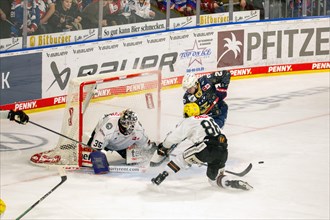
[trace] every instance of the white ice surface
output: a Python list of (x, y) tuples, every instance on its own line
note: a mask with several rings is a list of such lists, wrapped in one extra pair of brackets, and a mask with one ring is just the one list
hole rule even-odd
[[(252, 161), (253, 167), (250, 173), (243, 178), (255, 188), (250, 191), (242, 191), (213, 188), (208, 183), (204, 167), (193, 167), (189, 170), (181, 171), (175, 175), (170, 176), (158, 187), (152, 185), (150, 179), (158, 174), (163, 169), (155, 167), (142, 174), (125, 174), (113, 173), (105, 175), (96, 175), (85, 173), (67, 172), (68, 180), (22, 218), (25, 219), (329, 219), (329, 77), (330, 73), (315, 73), (311, 74), (281, 76), (232, 81), (229, 87), (227, 101), (230, 109), (224, 131), (229, 141), (229, 156), (226, 169), (240, 172)], [(50, 149), (55, 145), (58, 139), (57, 135), (32, 124), (21, 125), (2, 119), (0, 130), (1, 146), (1, 198), (7, 203), (7, 209), (2, 219), (15, 219), (37, 201), (60, 181), (57, 171), (36, 167), (29, 163), (29, 158), (34, 153)], [(182, 114), (182, 88), (162, 91), (163, 103), (162, 137), (179, 121)], [(30, 114), (30, 120), (60, 132), (63, 109)], [(264, 161), (263, 165), (257, 162)]]

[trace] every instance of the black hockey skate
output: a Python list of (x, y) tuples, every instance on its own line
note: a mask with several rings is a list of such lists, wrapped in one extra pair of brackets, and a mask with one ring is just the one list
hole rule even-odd
[(151, 179), (152, 183), (157, 184), (155, 185), (160, 185), (166, 178), (169, 174), (168, 173), (167, 171), (163, 171), (163, 173), (161, 173), (155, 178), (153, 178)]
[(225, 181), (226, 186), (230, 186), (232, 188), (240, 189), (245, 190), (249, 190), (253, 188), (253, 187), (246, 182), (239, 180), (229, 180)]

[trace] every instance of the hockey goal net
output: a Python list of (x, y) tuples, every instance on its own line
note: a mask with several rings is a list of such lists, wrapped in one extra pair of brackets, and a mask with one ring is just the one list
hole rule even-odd
[(66, 105), (63, 117), (61, 132), (66, 137), (60, 136), (56, 146), (54, 149), (36, 154), (31, 157), (31, 162), (37, 165), (44, 166), (56, 165), (65, 167), (68, 169), (81, 167), (87, 158), (82, 158), (82, 151), (98, 121), (106, 114), (114, 112), (121, 112), (126, 109), (129, 108), (136, 112), (141, 123), (150, 139), (154, 141), (158, 141), (160, 136), (159, 131), (160, 131), (161, 101), (160, 95), (161, 89), (161, 71), (145, 71), (141, 70), (140, 72), (131, 73), (123, 72), (94, 75), (90, 75), (85, 77), (75, 78), (70, 81), (66, 99)]

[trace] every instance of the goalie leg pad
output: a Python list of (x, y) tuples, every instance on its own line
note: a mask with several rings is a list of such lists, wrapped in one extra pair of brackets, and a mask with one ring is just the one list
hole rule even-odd
[(202, 143), (195, 145), (187, 149), (183, 152), (183, 157), (185, 161), (189, 164), (202, 164), (206, 161), (202, 161), (196, 157), (196, 154), (204, 150), (207, 146), (203, 141)]
[(133, 164), (131, 165), (142, 163), (148, 160), (148, 156), (145, 154), (144, 149), (134, 144), (133, 145), (127, 148), (125, 152), (126, 152), (126, 164)]
[(44, 152), (38, 153), (33, 155), (30, 159), (31, 163), (36, 164), (54, 164), (60, 161), (62, 156), (58, 155), (51, 156), (47, 154), (52, 152), (50, 151), (46, 151)]
[(109, 172), (109, 166), (106, 155), (100, 151), (95, 151), (96, 152), (92, 152), (90, 155), (93, 166), (94, 172), (96, 174), (104, 174)]
[(83, 147), (82, 150), (82, 166), (85, 167), (92, 167), (92, 163), (91, 161), (90, 154), (96, 150), (91, 149), (93, 148)]

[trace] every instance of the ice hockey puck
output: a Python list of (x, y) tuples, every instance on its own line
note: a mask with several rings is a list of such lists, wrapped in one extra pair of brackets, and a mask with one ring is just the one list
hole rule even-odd
[(264, 161), (260, 161), (257, 163), (262, 164), (264, 163)]

